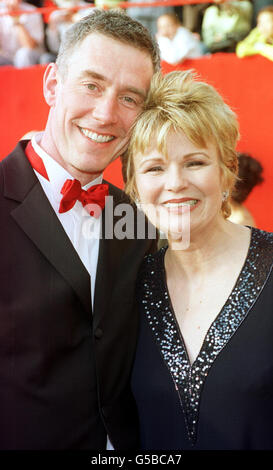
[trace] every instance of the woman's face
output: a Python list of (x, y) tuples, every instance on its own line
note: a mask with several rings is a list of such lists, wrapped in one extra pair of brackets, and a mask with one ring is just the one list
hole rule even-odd
[(182, 131), (177, 133), (171, 131), (167, 138), (167, 157), (157, 150), (156, 145), (152, 145), (145, 154), (139, 154), (135, 155), (136, 185), (142, 208), (152, 223), (170, 238), (178, 239), (177, 234), (186, 230), (185, 223), (185, 213), (190, 215), (190, 233), (202, 232), (207, 226), (216, 224), (224, 219), (221, 212), (223, 190), (217, 149), (215, 145), (210, 143), (204, 148), (200, 148), (191, 142)]

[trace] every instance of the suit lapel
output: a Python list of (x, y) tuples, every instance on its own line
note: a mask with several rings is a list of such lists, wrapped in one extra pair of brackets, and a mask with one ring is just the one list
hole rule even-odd
[[(114, 278), (115, 273), (116, 257), (118, 254), (117, 240), (113, 237), (109, 239), (105, 239), (105, 219), (107, 216), (107, 204), (102, 214), (101, 239), (100, 240), (98, 262), (97, 266), (96, 281), (94, 303), (94, 329), (102, 318), (103, 313), (107, 311), (107, 306), (110, 301)], [(109, 195), (113, 197), (113, 195), (109, 186)], [(110, 212), (108, 217), (111, 217)], [(110, 211), (111, 213), (111, 206)]]
[(109, 238), (105, 238), (105, 232), (107, 232), (105, 225), (106, 219), (114, 228), (116, 223), (120, 217), (113, 215), (116, 207), (121, 201), (120, 192), (117, 192), (115, 187), (110, 184), (109, 187), (109, 195), (113, 197), (113, 207), (107, 205), (103, 213), (102, 222), (102, 235), (100, 241), (99, 254), (97, 270), (95, 291), (94, 308), (94, 327), (96, 327), (99, 322), (107, 312), (110, 304), (114, 286), (122, 254), (126, 249), (127, 243), (128, 245), (132, 242), (128, 239), (118, 240), (114, 235)]
[(73, 289), (80, 299), (86, 310), (90, 314), (91, 310), (90, 277), (64, 230), (48, 200), (23, 151), (24, 143), (20, 143), (12, 154), (3, 162), (5, 187), (4, 194), (7, 198), (16, 200), (20, 203), (16, 208), (12, 210), (11, 215), (21, 228), (54, 267), (66, 280)]

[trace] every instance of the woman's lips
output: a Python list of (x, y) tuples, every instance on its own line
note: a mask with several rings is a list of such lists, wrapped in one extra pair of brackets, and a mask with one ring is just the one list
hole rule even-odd
[(177, 199), (172, 199), (168, 200), (161, 204), (165, 207), (169, 209), (176, 209), (186, 207), (194, 208), (200, 201), (198, 199), (192, 198), (181, 198)]

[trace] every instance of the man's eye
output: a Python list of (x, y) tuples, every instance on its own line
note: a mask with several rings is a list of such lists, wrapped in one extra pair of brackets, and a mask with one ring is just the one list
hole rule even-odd
[(136, 105), (137, 103), (136, 99), (133, 98), (129, 96), (124, 96), (123, 98), (123, 102), (124, 100), (126, 104), (131, 104)]
[(96, 85), (92, 83), (89, 83), (86, 85), (88, 89), (92, 91), (97, 89), (97, 86)]

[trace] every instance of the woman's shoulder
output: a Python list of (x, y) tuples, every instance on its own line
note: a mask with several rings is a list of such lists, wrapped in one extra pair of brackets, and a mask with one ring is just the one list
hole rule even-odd
[(164, 258), (167, 247), (168, 246), (164, 246), (154, 253), (151, 253), (145, 256), (141, 265), (141, 267), (139, 273), (139, 277), (144, 276), (148, 274), (154, 269), (164, 266)]
[(159, 285), (160, 281), (164, 275), (164, 258), (167, 247), (165, 246), (156, 252), (145, 256), (139, 271), (137, 285), (137, 292), (143, 294), (144, 291), (152, 290), (156, 289)]
[(255, 278), (259, 277), (261, 278), (265, 276), (267, 277), (272, 271), (273, 263), (273, 233), (264, 231), (256, 228), (252, 228), (251, 242), (246, 263), (252, 272)]
[(252, 243), (258, 250), (259, 251), (266, 253), (269, 255), (273, 256), (273, 234), (272, 232), (268, 232), (257, 228), (252, 227)]

